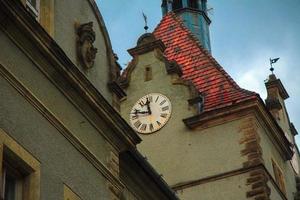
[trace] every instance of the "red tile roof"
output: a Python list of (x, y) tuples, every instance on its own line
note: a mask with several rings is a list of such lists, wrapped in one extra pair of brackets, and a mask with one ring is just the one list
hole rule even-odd
[(186, 28), (181, 20), (175, 14), (171, 13), (164, 17), (154, 31), (155, 38), (162, 40), (166, 47), (164, 54), (167, 59), (171, 61), (174, 60), (181, 66), (183, 74), (182, 78), (186, 80), (192, 81), (192, 82), (200, 93), (204, 96), (204, 111), (208, 111), (227, 106), (250, 99), (259, 97), (256, 93), (245, 90), (239, 87), (236, 83), (215, 60), (208, 51), (204, 49), (193, 34)]

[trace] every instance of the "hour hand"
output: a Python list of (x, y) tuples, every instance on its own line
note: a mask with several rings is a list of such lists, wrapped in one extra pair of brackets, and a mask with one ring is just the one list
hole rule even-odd
[(147, 107), (147, 110), (150, 115), (151, 115), (152, 111), (151, 113), (150, 102), (148, 98), (147, 99), (146, 103)]
[(136, 114), (134, 115), (139, 114), (148, 114), (150, 112), (146, 111), (142, 111), (135, 109), (136, 110), (132, 113), (130, 114)]

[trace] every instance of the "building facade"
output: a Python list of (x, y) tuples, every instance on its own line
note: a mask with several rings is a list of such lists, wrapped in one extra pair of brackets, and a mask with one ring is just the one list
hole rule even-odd
[(52, 200), (63, 199), (67, 200), (120, 199), (124, 200), (145, 199), (178, 199), (174, 193), (144, 158), (136, 149), (136, 145), (142, 140), (117, 112), (119, 99), (125, 98), (125, 94), (116, 82), (120, 70), (113, 53), (108, 35), (103, 20), (95, 2), (91, 0), (0, 0), (0, 45), (2, 49), (0, 55), (0, 190), (0, 199), (9, 200)]
[[(180, 0), (176, 1), (162, 1), (163, 18), (152, 33), (146, 33), (139, 38), (136, 47), (128, 50), (133, 59), (123, 73), (119, 81), (127, 94), (127, 98), (121, 102), (121, 113), (124, 119), (138, 132), (143, 141), (137, 148), (143, 153), (176, 192), (180, 198), (185, 200), (206, 199), (242, 199), (283, 200), (299, 199), (299, 153), (295, 140), (296, 130), (290, 120), (285, 105), (284, 100), (288, 98), (288, 94), (280, 80), (272, 73), (266, 83), (268, 98), (264, 102), (257, 93), (240, 88), (236, 83), (217, 62), (210, 54), (208, 25), (210, 21), (206, 14), (206, 1), (197, 1)], [(200, 22), (197, 29), (192, 25), (195, 21)]]

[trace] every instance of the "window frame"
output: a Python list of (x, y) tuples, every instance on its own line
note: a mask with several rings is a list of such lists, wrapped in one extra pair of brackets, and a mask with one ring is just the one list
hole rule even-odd
[(15, 179), (17, 180), (16, 184), (22, 194), (21, 200), (40, 200), (40, 165), (39, 161), (18, 143), (10, 136), (0, 128), (0, 175), (1, 173), (0, 182), (0, 198), (4, 198), (4, 179), (3, 175), (4, 173), (4, 169), (8, 169), (11, 168), (11, 171), (15, 171), (11, 174), (15, 174), (17, 178)]
[(274, 177), (274, 179), (278, 187), (285, 196), (287, 194), (286, 191), (285, 177), (283, 173), (283, 171), (279, 166), (277, 162), (273, 159), (271, 159), (273, 171)]
[(34, 16), (36, 20), (39, 21), (40, 17), (40, 0), (35, 0), (36, 4), (35, 6), (31, 4), (29, 0), (25, 0), (25, 6), (28, 11), (33, 15), (33, 18)]
[(13, 199), (18, 200), (22, 200), (23, 198), (24, 179), (24, 178), (23, 174), (19, 171), (13, 166), (12, 166), (3, 160), (2, 175), (3, 179), (2, 186), (2, 192), (3, 190), (2, 198), (6, 199), (5, 198), (6, 192), (6, 181), (8, 176), (12, 177), (15, 182), (14, 185), (14, 194), (17, 196)]

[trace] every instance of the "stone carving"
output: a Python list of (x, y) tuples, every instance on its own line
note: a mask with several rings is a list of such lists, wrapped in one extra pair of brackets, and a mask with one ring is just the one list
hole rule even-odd
[(95, 40), (95, 33), (93, 29), (93, 22), (87, 22), (89, 23), (82, 24), (77, 26), (77, 37), (78, 35), (77, 42), (77, 53), (78, 59), (81, 65), (86, 69), (92, 68), (93, 67), (96, 56), (96, 54), (98, 50), (93, 45), (93, 44)]

